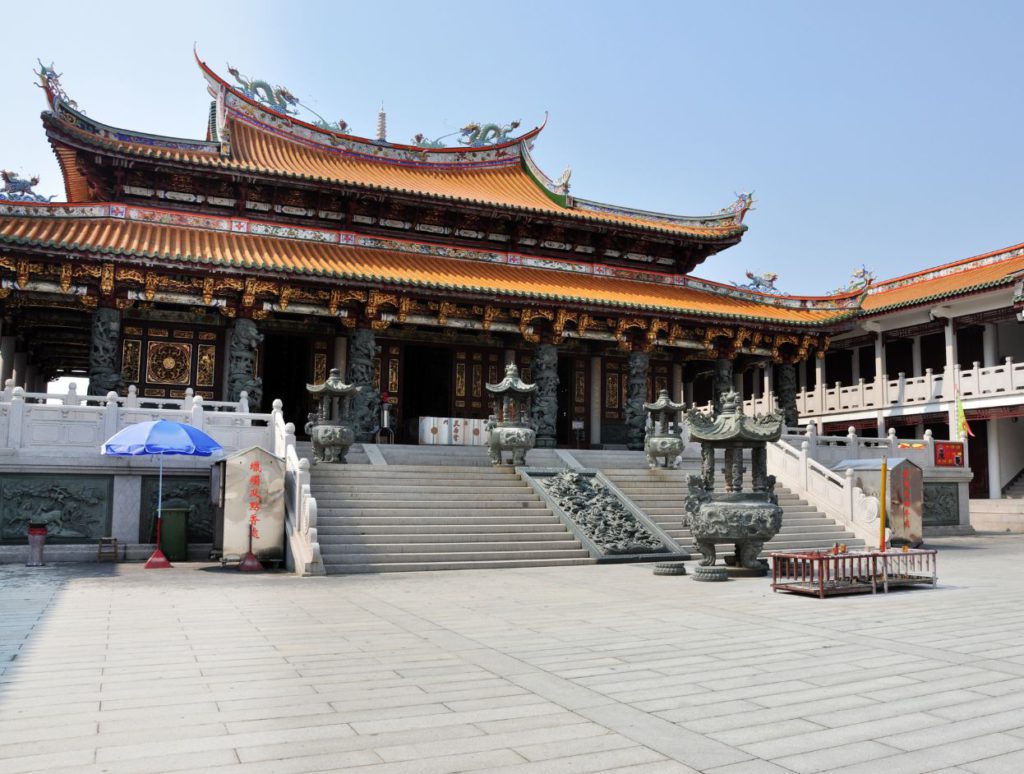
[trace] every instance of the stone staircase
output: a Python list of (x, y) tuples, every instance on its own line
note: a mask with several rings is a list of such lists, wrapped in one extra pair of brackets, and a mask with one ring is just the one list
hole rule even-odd
[(1003, 490), (1002, 494), (1004, 499), (1024, 499), (1024, 471), (1015, 477)]
[[(688, 530), (681, 525), (683, 499), (686, 495), (688, 476), (699, 473), (699, 468), (686, 465), (684, 460), (684, 467), (677, 470), (640, 468), (633, 466), (626, 468), (603, 468), (602, 472), (653, 521), (682, 546), (696, 555), (693, 541)], [(864, 543), (786, 488), (777, 485), (776, 493), (784, 513), (782, 527), (778, 535), (764, 546), (764, 555), (772, 552), (829, 548), (838, 542), (855, 548), (862, 547)], [(748, 475), (743, 486), (749, 489), (751, 483)]]
[[(318, 503), (318, 538), (327, 574), (571, 565), (593, 563), (585, 549), (512, 469), (472, 464), (370, 465), (315, 465), (311, 475), (311, 490)], [(440, 455), (434, 447), (434, 460), (451, 461), (448, 448)], [(486, 460), (484, 449), (470, 448)], [(406, 447), (430, 451), (432, 447)]]

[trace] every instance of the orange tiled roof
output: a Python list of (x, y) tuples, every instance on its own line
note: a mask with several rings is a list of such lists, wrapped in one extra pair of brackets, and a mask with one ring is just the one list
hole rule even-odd
[(651, 311), (657, 313), (753, 320), (801, 326), (840, 321), (857, 311), (836, 309), (814, 310), (786, 308), (683, 286), (665, 285), (569, 272), (443, 257), (386, 249), (377, 249), (158, 224), (105, 217), (30, 217), (2, 215), (0, 219), (0, 244), (41, 246), (81, 252), (105, 253), (222, 268), (424, 288)]
[[(225, 156), (215, 151), (192, 147), (175, 147), (174, 141), (145, 143), (122, 139), (132, 135), (108, 128), (101, 133), (75, 126), (71, 119), (51, 119), (63, 134), (119, 153), (163, 161), (356, 186), (413, 194), (492, 207), (501, 207), (670, 234), (690, 236), (714, 241), (738, 238), (747, 228), (733, 218), (720, 216), (674, 220), (608, 208), (599, 210), (563, 206), (550, 197), (517, 159), (502, 165), (460, 168), (457, 164), (441, 168), (398, 164), (334, 152), (327, 148), (299, 142), (240, 121), (230, 121), (231, 155)], [(89, 201), (72, 156), (58, 141), (55, 145), (65, 178), (70, 202)]]
[(1012, 283), (1024, 269), (1024, 244), (973, 257), (878, 283), (872, 287), (864, 301), (862, 306), (864, 313), (875, 313), (929, 302)]

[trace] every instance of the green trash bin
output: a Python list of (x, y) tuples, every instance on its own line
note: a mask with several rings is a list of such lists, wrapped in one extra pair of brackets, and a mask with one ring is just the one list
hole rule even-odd
[(161, 542), (161, 549), (170, 561), (187, 561), (188, 537), (188, 524), (189, 508), (168, 508), (164, 507), (162, 511)]

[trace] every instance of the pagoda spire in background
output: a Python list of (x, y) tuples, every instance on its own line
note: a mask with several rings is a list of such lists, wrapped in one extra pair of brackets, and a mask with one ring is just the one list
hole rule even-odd
[(377, 127), (377, 133), (376, 140), (379, 142), (387, 142), (386, 137), (386, 115), (384, 109), (383, 102), (378, 114)]

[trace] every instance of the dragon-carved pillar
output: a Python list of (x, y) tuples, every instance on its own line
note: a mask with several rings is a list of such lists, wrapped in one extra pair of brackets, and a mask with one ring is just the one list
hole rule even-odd
[(642, 450), (644, 446), (646, 415), (644, 404), (647, 400), (647, 386), (649, 366), (649, 354), (642, 351), (635, 351), (630, 354), (628, 364), (628, 380), (627, 399), (625, 409), (625, 418), (627, 429), (627, 447), (632, 450)]
[(258, 349), (264, 338), (259, 332), (255, 323), (252, 319), (240, 317), (233, 324), (229, 336), (228, 379), (228, 401), (240, 401), (242, 391), (247, 392), (247, 401), (251, 411), (259, 411), (262, 401), (262, 379), (256, 375), (257, 355)]
[[(369, 328), (356, 328), (350, 333), (348, 355), (348, 382), (363, 388), (353, 397), (352, 408), (352, 421), (356, 435), (356, 440), (360, 442), (372, 442), (375, 438), (379, 423), (380, 409), (380, 395), (374, 384), (374, 361), (377, 355), (374, 331)], [(432, 389), (432, 385), (426, 385), (425, 389)]]
[(785, 426), (791, 428), (796, 427), (799, 422), (799, 415), (796, 398), (797, 390), (797, 379), (795, 366), (790, 363), (785, 363), (778, 366), (778, 386), (779, 406), (784, 414)]
[(558, 353), (556, 345), (543, 343), (536, 347), (531, 365), (533, 377), (538, 389), (534, 396), (533, 409), (533, 419), (536, 432), (536, 448), (554, 448), (556, 444), (556, 426), (558, 409), (557, 392), (559, 383), (558, 370)]
[(92, 314), (88, 395), (93, 396), (105, 396), (111, 391), (119, 391), (124, 387), (121, 372), (121, 312), (115, 308), (99, 308)]

